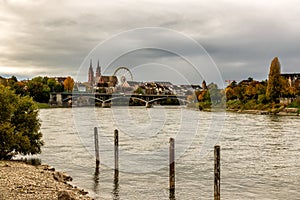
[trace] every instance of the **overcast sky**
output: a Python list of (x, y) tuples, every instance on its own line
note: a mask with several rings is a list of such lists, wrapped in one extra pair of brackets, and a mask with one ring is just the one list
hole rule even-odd
[[(267, 79), (270, 62), (275, 56), (279, 57), (283, 72), (299, 72), (300, 55), (300, 3), (296, 0), (276, 0), (272, 1), (264, 0), (217, 0), (185, 1), (167, 0), (163, 1), (149, 0), (134, 1), (64, 0), (1, 0), (0, 9), (0, 76), (8, 77), (15, 74), (19, 79), (30, 78), (40, 75), (57, 76), (65, 76), (70, 75), (82, 81), (87, 81), (86, 72), (89, 66), (89, 61), (92, 57), (94, 69), (99, 58), (103, 73), (110, 74), (119, 66), (126, 66), (131, 69), (135, 80), (166, 80), (176, 83), (188, 82), (195, 83), (198, 78), (192, 70), (199, 72), (200, 76), (208, 82), (220, 82), (220, 79), (239, 80), (251, 77), (260, 80)], [(162, 29), (146, 29), (142, 31), (144, 27), (158, 27)], [(193, 41), (198, 43), (203, 49), (193, 46)]]

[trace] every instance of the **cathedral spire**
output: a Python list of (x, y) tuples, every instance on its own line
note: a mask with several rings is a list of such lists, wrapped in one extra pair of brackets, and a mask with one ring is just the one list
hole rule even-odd
[(101, 68), (99, 64), (99, 60), (98, 58), (98, 62), (96, 70), (96, 80), (100, 78), (101, 74)]
[(88, 73), (88, 83), (91, 85), (95, 84), (94, 83), (94, 73), (92, 65), (92, 58), (90, 61), (90, 65)]

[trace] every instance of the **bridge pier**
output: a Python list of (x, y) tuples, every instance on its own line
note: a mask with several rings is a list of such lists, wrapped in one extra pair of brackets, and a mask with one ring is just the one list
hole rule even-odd
[(57, 106), (61, 106), (63, 104), (62, 97), (61, 93), (50, 93), (50, 97), (49, 101), (50, 105), (56, 104)]
[(146, 108), (151, 108), (152, 107), (152, 103), (146, 102)]
[(111, 106), (111, 102), (103, 102), (102, 105), (103, 108), (110, 108)]
[(62, 101), (62, 95), (59, 93), (57, 94), (56, 95), (57, 100), (56, 100), (58, 105), (61, 106), (63, 102)]

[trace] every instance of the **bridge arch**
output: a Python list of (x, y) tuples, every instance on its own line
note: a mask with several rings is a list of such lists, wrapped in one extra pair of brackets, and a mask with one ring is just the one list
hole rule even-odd
[(115, 99), (129, 99), (141, 101), (145, 103), (147, 104), (145, 105), (151, 104), (157, 101), (165, 99), (175, 99), (179, 101), (179, 102), (190, 103), (192, 102), (185, 99), (179, 98), (175, 96), (169, 96), (159, 97), (148, 101), (144, 99), (138, 97), (130, 96), (118, 96), (112, 97), (108, 99), (104, 100), (93, 96), (85, 95), (80, 95), (78, 96), (74, 96), (68, 97), (62, 100), (62, 102), (66, 102), (70, 100), (81, 98), (87, 98), (96, 100), (101, 102), (102, 103), (107, 103)]

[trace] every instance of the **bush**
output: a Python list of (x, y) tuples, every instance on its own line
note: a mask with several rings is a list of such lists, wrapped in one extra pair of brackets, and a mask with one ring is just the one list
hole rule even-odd
[(286, 107), (293, 108), (300, 108), (300, 99), (297, 99), (295, 100), (290, 104)]
[(258, 103), (263, 104), (267, 104), (268, 103), (267, 98), (265, 94), (262, 94), (258, 96)]
[(9, 159), (16, 154), (20, 153), (24, 155), (29, 154), (35, 154), (41, 152), (41, 147), (43, 144), (42, 138), (42, 134), (40, 131), (40, 123), (38, 117), (38, 111), (37, 106), (31, 98), (27, 96), (23, 97), (18, 96), (11, 90), (1, 85), (0, 86), (0, 122), (1, 120), (0, 129), (0, 159)]
[(229, 109), (233, 109), (237, 110), (242, 108), (243, 105), (241, 101), (237, 100), (229, 100), (227, 103), (227, 108)]

